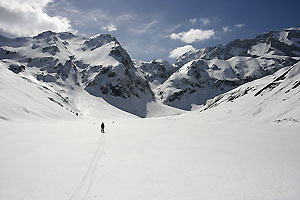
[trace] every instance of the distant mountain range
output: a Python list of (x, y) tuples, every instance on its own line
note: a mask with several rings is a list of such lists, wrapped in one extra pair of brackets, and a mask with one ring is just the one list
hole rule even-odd
[(171, 106), (183, 109), (190, 110), (193, 104), (204, 104), (207, 100), (232, 89), (247, 82), (269, 75), (284, 67), (290, 66), (296, 63), (300, 60), (300, 28), (291, 28), (280, 31), (273, 31), (260, 35), (253, 39), (241, 40), (236, 40), (231, 42), (224, 46), (220, 45), (215, 47), (205, 48), (194, 51), (190, 51), (179, 57), (174, 65), (178, 70), (169, 77), (162, 85), (157, 88), (156, 94), (158, 99)]
[[(193, 106), (205, 104), (206, 101), (240, 86), (241, 85), (274, 73), (283, 68), (296, 64), (300, 59), (300, 28), (291, 28), (279, 31), (273, 31), (260, 35), (253, 39), (233, 41), (224, 46), (211, 47), (188, 52), (183, 55), (172, 65), (165, 60), (157, 59), (147, 62), (132, 59), (116, 38), (108, 34), (99, 34), (89, 38), (81, 37), (66, 32), (58, 33), (47, 31), (33, 37), (27, 37), (12, 39), (0, 36), (0, 57), (1, 67), (6, 67), (11, 71), (17, 74), (25, 80), (43, 86), (45, 92), (50, 90), (54, 93), (49, 100), (60, 106), (65, 107), (77, 114), (82, 111), (73, 103), (79, 94), (75, 94), (77, 89), (84, 90), (94, 97), (100, 97), (112, 105), (125, 111), (146, 118), (148, 111), (148, 105), (152, 103), (162, 104), (185, 110), (191, 110)], [(218, 104), (210, 101), (206, 108)], [(1, 81), (6, 81), (4, 76)]]

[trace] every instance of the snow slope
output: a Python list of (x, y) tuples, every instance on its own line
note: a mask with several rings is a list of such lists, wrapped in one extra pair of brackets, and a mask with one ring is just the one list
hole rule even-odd
[[(123, 111), (120, 111), (106, 102), (102, 99), (89, 95), (86, 91), (79, 87), (77, 87), (67, 90), (66, 87), (60, 87), (56, 85), (51, 85), (38, 81), (29, 74), (24, 74), (20, 75), (8, 70), (6, 64), (0, 62), (0, 119), (7, 121), (26, 121), (46, 119), (75, 119), (79, 117), (104, 117), (109, 118), (109, 116), (115, 117), (120, 116), (125, 117), (134, 116)], [(104, 115), (103, 111), (106, 111)]]
[(60, 95), (54, 91), (48, 86), (36, 83), (34, 79), (30, 79), (25, 77), (21, 77), (6, 68), (3, 63), (0, 63), (0, 84), (0, 109), (1, 107), (0, 118), (3, 120), (7, 120), (43, 118), (73, 119), (77, 111), (78, 110), (71, 105), (67, 103), (67, 99)]
[(200, 110), (203, 111), (210, 109), (225, 109), (221, 112), (227, 112), (231, 114), (234, 119), (243, 121), (252, 118), (258, 119), (260, 121), (266, 122), (289, 123), (300, 123), (300, 61), (298, 63), (292, 66), (281, 69), (274, 74), (251, 82), (243, 85), (235, 89), (209, 100)]

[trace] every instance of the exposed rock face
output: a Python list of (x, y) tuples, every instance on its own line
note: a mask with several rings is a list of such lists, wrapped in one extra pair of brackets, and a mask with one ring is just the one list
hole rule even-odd
[(155, 87), (159, 86), (161, 84), (167, 80), (177, 69), (168, 62), (168, 61), (160, 59), (156, 59), (149, 62), (140, 61), (138, 60), (134, 60), (134, 63), (137, 68), (142, 72), (147, 80)]
[(16, 64), (11, 64), (9, 67), (10, 70), (17, 74), (25, 70), (25, 66), (24, 65)]

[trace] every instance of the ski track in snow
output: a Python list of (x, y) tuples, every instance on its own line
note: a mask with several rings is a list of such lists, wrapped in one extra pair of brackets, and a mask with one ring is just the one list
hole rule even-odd
[(98, 146), (93, 158), (86, 172), (81, 181), (69, 199), (69, 200), (73, 200), (80, 199), (86, 200), (91, 189), (93, 185), (94, 180), (94, 176), (98, 165), (102, 154), (104, 149), (104, 134), (102, 133), (100, 134)]

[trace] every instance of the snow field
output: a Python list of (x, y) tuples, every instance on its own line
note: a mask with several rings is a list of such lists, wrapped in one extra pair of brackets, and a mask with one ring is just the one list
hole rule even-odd
[(220, 117), (212, 118), (217, 115), (217, 108), (204, 113), (194, 112), (178, 116), (142, 119), (136, 118), (126, 118), (114, 120), (104, 120), (106, 127), (106, 134), (100, 135), (100, 120), (52, 121), (46, 121), (19, 123), (1, 123), (0, 157), (1, 161), (0, 168), (0, 199), (103, 199), (189, 199), (271, 199), (299, 199), (300, 177), (299, 141), (300, 143), (299, 126), (295, 125), (285, 126), (274, 124), (263, 124), (252, 121), (245, 123), (233, 123), (229, 120), (219, 121)]

